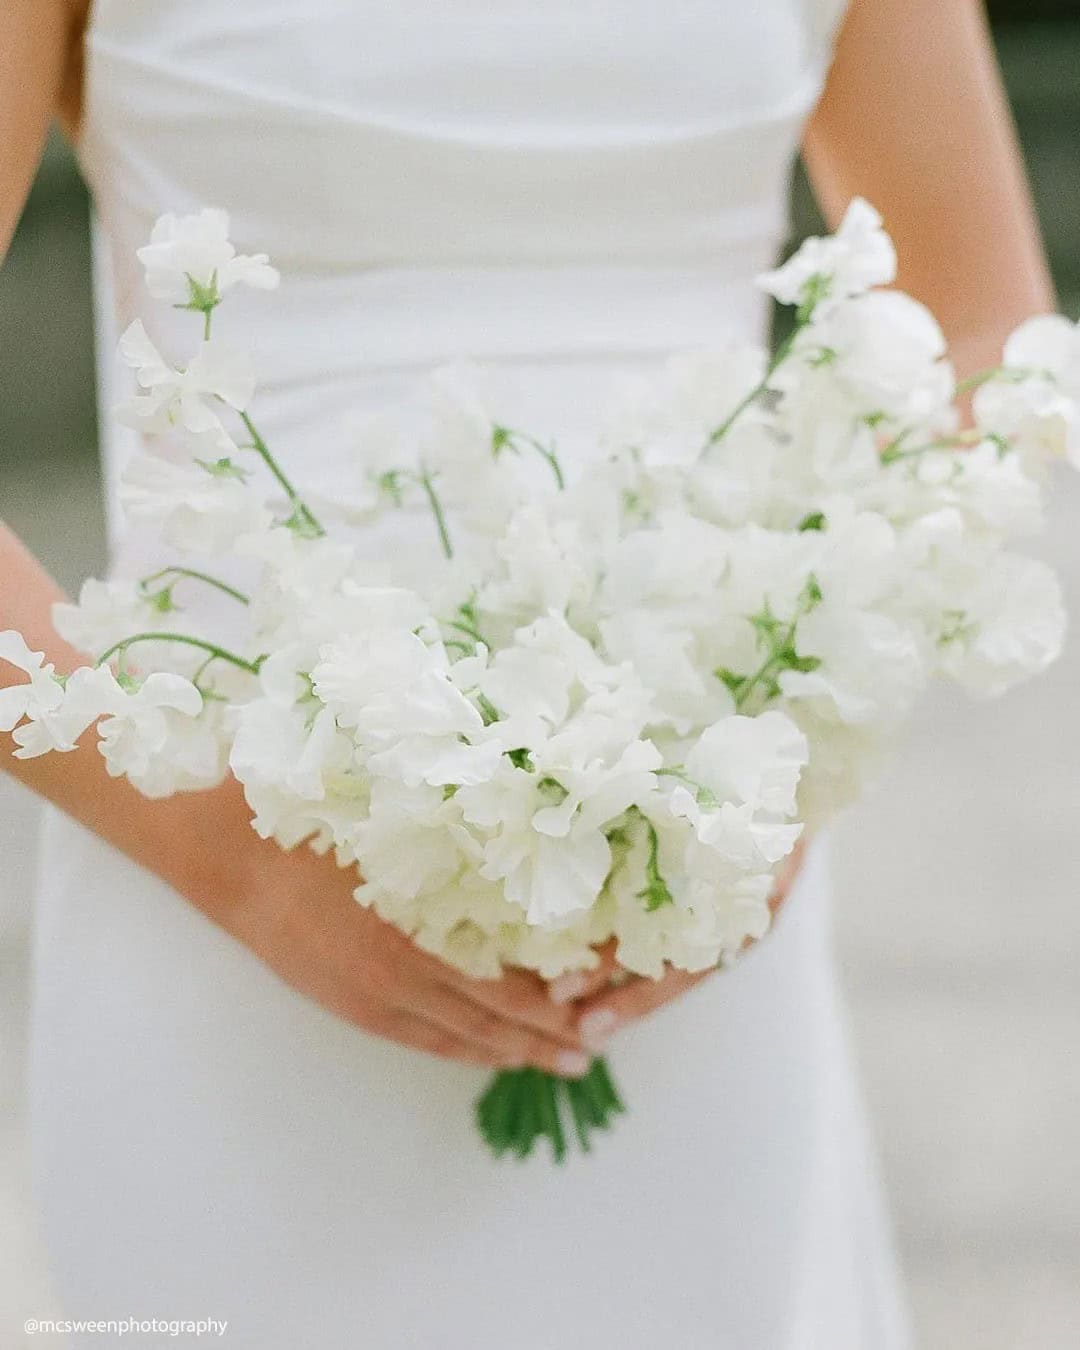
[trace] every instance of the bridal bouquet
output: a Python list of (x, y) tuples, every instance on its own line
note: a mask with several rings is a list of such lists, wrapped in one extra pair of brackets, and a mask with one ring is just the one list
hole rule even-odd
[[(13, 732), (19, 757), (71, 749), (92, 724), (109, 769), (152, 797), (213, 786), (230, 771), (244, 787), (257, 833), (290, 848), (305, 842), (357, 870), (356, 898), (439, 956), (479, 978), (519, 965), (548, 978), (597, 965), (597, 947), (614, 938), (621, 967), (640, 976), (716, 967), (766, 932), (777, 871), (802, 833), (848, 800), (930, 676), (945, 674), (977, 694), (996, 694), (1045, 667), (1058, 654), (1065, 622), (1057, 582), (1048, 568), (1007, 548), (1040, 525), (1042, 469), (1057, 456), (1080, 462), (1080, 333), (1058, 316), (1028, 321), (1008, 341), (1001, 366), (973, 379), (973, 427), (961, 428), (942, 333), (925, 307), (893, 290), (894, 250), (874, 210), (856, 200), (835, 236), (811, 240), (759, 285), (795, 311), (791, 333), (772, 356), (742, 341), (679, 357), (624, 393), (588, 463), (563, 463), (543, 432), (494, 420), (462, 371), (442, 370), (429, 379), (427, 429), (410, 445), (374, 433), (356, 448), (360, 492), (318, 501), (290, 479), (251, 415), (254, 378), (246, 360), (212, 333), (215, 312), (235, 285), (272, 289), (278, 278), (265, 256), (237, 256), (222, 212), (161, 219), (140, 256), (151, 295), (195, 315), (203, 335), (182, 368), (165, 360), (137, 321), (119, 344), (138, 390), (118, 412), (153, 447), (130, 462), (122, 496), (132, 519), (153, 522), (172, 554), (152, 576), (85, 583), (78, 604), (57, 606), (55, 628), (96, 661), (62, 677), (13, 632), (0, 634), (0, 655), (29, 678), (0, 696), (0, 728)], [(531, 1069), (499, 1073), (478, 1105), (478, 1124), (492, 1149), (525, 1152), (543, 1135), (562, 1158), (569, 1124), (582, 1143), (622, 1105), (599, 1059), (582, 1081), (561, 1081)], [(371, 561), (360, 546), (368, 524), (395, 514), (410, 543)], [(198, 589), (215, 599), (197, 624), (187, 609)]]

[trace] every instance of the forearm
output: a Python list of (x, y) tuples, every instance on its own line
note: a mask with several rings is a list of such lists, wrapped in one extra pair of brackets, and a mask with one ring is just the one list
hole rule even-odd
[[(91, 731), (76, 753), (47, 755), (25, 761), (11, 757), (12, 740), (0, 732), (0, 767), (141, 865), (157, 873), (191, 899), (207, 892), (206, 872), (222, 868), (222, 860), (213, 849), (213, 841), (235, 824), (249, 829), (249, 816), (239, 787), (233, 780), (210, 792), (183, 794), (158, 802), (144, 798), (125, 780), (109, 776), (103, 759), (90, 744)], [(43, 651), (61, 673), (87, 663), (87, 657), (71, 648), (56, 634), (51, 621), (51, 604), (65, 597), (58, 586), (7, 527), (0, 523), (0, 628), (20, 631), (32, 649)], [(0, 689), (25, 678), (16, 668), (0, 660)]]
[(974, 0), (913, 0), (904, 4), (853, 0), (822, 101), (808, 128), (803, 152), (826, 217), (835, 223), (853, 194), (863, 195), (881, 211), (900, 258), (899, 286), (927, 305), (942, 322), (960, 377), (999, 363), (1002, 339), (1025, 318), (1054, 308), (1054, 298), (1015, 133), (980, 5)]

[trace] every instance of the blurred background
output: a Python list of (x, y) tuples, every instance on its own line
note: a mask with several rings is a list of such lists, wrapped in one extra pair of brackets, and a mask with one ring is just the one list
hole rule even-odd
[[(940, 693), (925, 705), (902, 751), (872, 796), (849, 813), (834, 833), (838, 940), (852, 1022), (909, 1280), (919, 1344), (925, 1350), (1076, 1350), (1080, 1342), (1080, 672), (1080, 480), (1062, 477), (1042, 551), (1064, 574), (1075, 630), (1064, 660), (1035, 687), (988, 707)], [(105, 563), (96, 447), (87, 200), (69, 157), (58, 139), (51, 143), (0, 283), (0, 513), (70, 589)], [(28, 795), (0, 780), (0, 1347), (21, 1345), (25, 1316), (56, 1317), (27, 1187), (24, 1093), (36, 807)], [(1074, 0), (991, 5), (999, 52), (1019, 125), (1064, 310), (1074, 318), (1080, 309), (1080, 6)], [(796, 230), (812, 233), (819, 225), (802, 177), (796, 187)]]

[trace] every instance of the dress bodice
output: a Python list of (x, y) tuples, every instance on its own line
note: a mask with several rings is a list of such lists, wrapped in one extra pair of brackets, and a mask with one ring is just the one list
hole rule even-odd
[[(523, 313), (501, 312), (502, 323), (534, 330), (542, 348), (548, 340), (543, 292), (549, 292), (563, 333), (582, 322), (586, 341), (666, 346), (666, 325), (679, 326), (677, 290), (684, 289), (689, 342), (709, 286), (744, 280), (768, 262), (785, 225), (787, 178), (802, 122), (818, 96), (829, 53), (838, 0), (672, 0), (660, 7), (651, 0), (449, 0), (439, 5), (407, 0), (390, 5), (343, 0), (184, 0), (141, 5), (133, 0), (96, 0), (88, 41), (86, 121), (80, 154), (113, 247), (120, 306), (127, 316), (137, 305), (133, 253), (159, 212), (227, 206), (240, 247), (268, 251), (295, 288), (311, 287), (321, 312), (352, 304), (359, 283), (376, 310), (385, 301), (409, 307), (408, 337), (380, 320), (370, 359), (426, 359), (477, 346), (476, 310), (486, 307), (477, 272), (521, 272)], [(625, 310), (612, 306), (611, 271), (656, 272), (655, 311), (633, 283)], [(530, 342), (527, 333), (489, 332), (498, 350)], [(434, 327), (413, 323), (422, 288)]]
[[(369, 383), (464, 356), (487, 362), (633, 361), (708, 342), (727, 326), (760, 331), (765, 309), (750, 279), (770, 262), (785, 231), (789, 173), (803, 122), (819, 96), (841, 0), (549, 0), (397, 0), (389, 6), (369, 0), (158, 0), (96, 0), (87, 39), (85, 117), (79, 156), (94, 196), (117, 322), (142, 316), (155, 341), (175, 357), (189, 348), (191, 318), (147, 301), (134, 254), (159, 214), (225, 206), (240, 251), (267, 251), (283, 273), (282, 290), (270, 297), (231, 293), (214, 328), (241, 331), (259, 370), (261, 414), (319, 458), (333, 416), (376, 395)], [(114, 400), (111, 314), (102, 313), (102, 408)], [(553, 413), (581, 401), (566, 384), (536, 394)], [(124, 451), (107, 425), (106, 461), (111, 481)]]

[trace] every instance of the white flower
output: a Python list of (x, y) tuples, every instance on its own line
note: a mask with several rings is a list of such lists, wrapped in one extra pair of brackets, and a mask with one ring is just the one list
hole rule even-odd
[[(806, 385), (812, 397), (821, 380), (837, 380), (853, 417), (887, 419), (904, 427), (941, 424), (948, 416), (955, 389), (952, 367), (944, 360), (946, 345), (944, 335), (929, 310), (904, 293), (879, 290), (833, 306), (802, 332), (798, 348), (811, 363), (817, 363), (818, 380), (810, 377)], [(799, 378), (795, 366), (786, 366), (777, 374), (778, 385)]]
[(374, 772), (396, 772), (407, 782), (448, 783), (456, 780), (442, 776), (455, 764), (471, 776), (468, 751), (462, 740), (483, 729), (482, 715), (451, 679), (444, 649), (429, 645), (413, 632), (389, 629), (354, 635), (322, 646), (311, 676), (314, 693), (334, 712), (340, 725), (353, 731), (358, 743), (374, 752), (367, 761)]
[(264, 635), (264, 648), (270, 650), (303, 641), (317, 648), (317, 644), (354, 627), (384, 626), (398, 609), (402, 625), (418, 626), (426, 612), (413, 595), (401, 589), (363, 585), (356, 548), (330, 537), (306, 538), (287, 528), (254, 530), (236, 538), (233, 551), (239, 557), (262, 566), (262, 575), (252, 594), (251, 612), (258, 631)]
[(925, 682), (928, 667), (922, 632), (885, 613), (858, 609), (851, 610), (827, 600), (798, 623), (798, 652), (821, 663), (813, 670), (786, 670), (778, 677), (784, 696), (792, 700), (810, 699), (818, 703), (818, 713), (824, 713), (823, 701), (831, 705), (833, 714), (843, 722), (855, 724), (892, 724), (905, 713)]
[(65, 641), (78, 650), (97, 656), (122, 639), (146, 629), (151, 618), (155, 629), (160, 630), (169, 627), (171, 616), (153, 609), (149, 600), (132, 582), (121, 580), (101, 581), (91, 578), (82, 583), (77, 604), (58, 602), (53, 605), (52, 618), (54, 629)]
[(247, 358), (215, 340), (203, 341), (186, 369), (178, 369), (167, 363), (150, 339), (141, 321), (135, 320), (120, 338), (119, 349), (122, 360), (135, 372), (140, 391), (117, 406), (115, 412), (119, 421), (149, 435), (163, 435), (172, 432), (184, 433), (198, 443), (223, 456), (237, 453), (236, 443), (225, 427), (215, 405), (218, 400), (239, 411), (245, 409), (254, 391), (254, 377)]
[(178, 217), (172, 214), (162, 215), (154, 225), (149, 243), (136, 251), (145, 271), (147, 287), (153, 297), (177, 305), (187, 305), (192, 299), (192, 281), (204, 291), (223, 295), (233, 286), (241, 283), (262, 290), (275, 288), (279, 282), (279, 273), (270, 265), (266, 254), (238, 255), (229, 238), (229, 218), (225, 211), (206, 208), (196, 214)]
[(1044, 522), (1041, 487), (1026, 471), (1020, 454), (1002, 450), (998, 444), (987, 441), (963, 451), (928, 451), (913, 460), (911, 472), (915, 483), (928, 490), (923, 496), (923, 507), (931, 500), (940, 507), (955, 506), (969, 525), (1002, 537), (1015, 537), (1037, 533)]
[(113, 677), (106, 669), (80, 668), (64, 681), (56, 676), (53, 664), (44, 662), (44, 653), (30, 651), (20, 634), (10, 631), (0, 632), (0, 659), (29, 675), (28, 682), (0, 689), (0, 731), (11, 732), (18, 748), (14, 753), (16, 758), (29, 759), (54, 751), (71, 752), (79, 738), (109, 705)]
[(863, 199), (857, 197), (852, 200), (836, 233), (832, 236), (808, 238), (790, 259), (778, 269), (758, 277), (759, 286), (784, 304), (801, 304), (812, 298), (815, 286), (824, 300), (838, 300), (863, 293), (872, 287), (891, 284), (896, 274), (896, 256), (892, 241), (883, 229), (880, 214)]
[(554, 837), (538, 827), (535, 817), (562, 802), (561, 786), (503, 761), (499, 775), (483, 784), (463, 788), (454, 796), (468, 823), (493, 833), (484, 847), (484, 860), (479, 873), (488, 879), (503, 881), (507, 898), (522, 908), (530, 924), (557, 924), (562, 918), (590, 908), (599, 896), (611, 863), (610, 847), (602, 829), (580, 818)]
[(539, 503), (530, 503), (502, 521), (502, 532), (496, 544), (496, 552), (504, 566), (477, 592), (481, 608), (528, 620), (538, 613), (565, 611), (570, 605), (587, 603), (592, 591), (592, 578), (587, 547), (574, 522), (553, 520)]
[(275, 837), (287, 847), (315, 831), (341, 842), (346, 838), (343, 822), (352, 814), (352, 803), (363, 783), (355, 776), (354, 748), (348, 736), (339, 729), (333, 712), (314, 697), (307, 672), (315, 656), (302, 642), (278, 650), (264, 660), (259, 671), (259, 695), (231, 711), (233, 730), (228, 762), (255, 814), (252, 825), (262, 837)]
[(732, 716), (721, 720), (706, 728), (686, 757), (685, 766), (690, 778), (706, 787), (719, 800), (746, 804), (774, 815), (793, 816), (796, 808), (796, 792), (800, 775), (809, 758), (809, 749), (805, 736), (789, 717), (778, 711), (767, 711), (756, 717)]
[(522, 500), (530, 469), (537, 470), (531, 459), (522, 459), (508, 443), (497, 454), (495, 440), (496, 424), (477, 391), (477, 373), (462, 363), (435, 370), (422, 386), (423, 399), (432, 421), (422, 440), (417, 458), (431, 476), (444, 505), (453, 509), (464, 527), (485, 536), (501, 534), (508, 516)]
[(761, 380), (766, 366), (766, 353), (750, 344), (732, 339), (723, 346), (676, 355), (668, 360), (657, 375), (624, 380), (619, 390), (619, 399), (608, 412), (601, 433), (602, 442), (618, 454), (632, 448), (643, 476), (660, 475), (667, 469), (693, 467), (701, 457), (708, 438)]
[(944, 629), (939, 638), (941, 668), (971, 692), (983, 696), (998, 696), (1014, 684), (1042, 671), (1060, 654), (1065, 630), (1065, 614), (1060, 585), (1053, 571), (1041, 561), (1003, 553), (988, 559), (970, 578), (966, 588), (957, 587), (953, 597), (956, 608), (945, 616)]
[(1000, 376), (985, 383), (974, 395), (973, 405), (976, 424), (987, 433), (1014, 439), (1019, 449), (1041, 458), (1050, 456), (1067, 457), (1074, 466), (1080, 467), (1080, 326), (1056, 314), (1032, 318), (1019, 326), (1007, 340), (1004, 350), (1004, 368)]
[(43, 652), (32, 652), (19, 633), (9, 630), (0, 633), (0, 658), (30, 676), (28, 683), (0, 689), (0, 730), (10, 732), (23, 718), (41, 711), (51, 711), (60, 706), (63, 698), (63, 685), (56, 677), (53, 664), (45, 663)]
[(663, 760), (654, 743), (634, 739), (623, 747), (621, 735), (611, 735), (608, 746), (597, 745), (587, 719), (583, 728), (572, 723), (533, 754), (534, 769), (549, 796), (556, 798), (536, 811), (532, 819), (533, 829), (552, 837), (565, 837), (576, 827), (606, 826), (656, 790), (656, 772)]
[(121, 686), (108, 671), (99, 671), (108, 681), (101, 690), (98, 727), (99, 747), (111, 777), (125, 776), (147, 797), (165, 797), (183, 789), (210, 787), (221, 781), (224, 774), (225, 759), (218, 729), (200, 720), (204, 705), (201, 694), (190, 680), (169, 672), (155, 672), (131, 689)]
[(233, 475), (217, 473), (197, 462), (175, 463), (155, 454), (135, 454), (124, 467), (120, 492), (122, 504), (130, 519), (158, 524), (163, 539), (175, 548), (188, 552), (215, 555), (231, 551), (240, 536), (268, 529), (273, 516), (259, 496)]
[(369, 813), (356, 829), (358, 855), (361, 859), (366, 885), (357, 892), (357, 898), (366, 904), (381, 893), (412, 901), (421, 894), (438, 892), (459, 875), (469, 860), (475, 865), (481, 851), (460, 826), (460, 811), (456, 801), (447, 799), (441, 789), (425, 785), (408, 787), (391, 779), (379, 779), (373, 785)]

